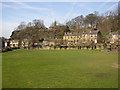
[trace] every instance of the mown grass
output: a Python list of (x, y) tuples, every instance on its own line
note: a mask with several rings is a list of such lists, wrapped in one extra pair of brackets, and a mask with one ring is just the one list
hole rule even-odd
[(105, 52), (98, 50), (26, 50), (22, 49), (20, 50), (16, 50), (8, 52), (2, 54), (3, 56), (3, 72), (2, 70), (3, 76), (3, 88), (114, 88), (118, 87), (118, 69), (113, 67), (112, 66), (113, 63), (117, 63), (118, 61), (118, 57), (117, 53), (112, 53)]

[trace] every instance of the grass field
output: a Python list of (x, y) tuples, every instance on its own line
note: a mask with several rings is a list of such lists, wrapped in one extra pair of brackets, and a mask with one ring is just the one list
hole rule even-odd
[(3, 76), (3, 88), (117, 88), (118, 86), (118, 69), (112, 66), (116, 63), (118, 62), (118, 57), (117, 53), (111, 52), (106, 52), (98, 50), (26, 50), (22, 49), (20, 50), (16, 50), (3, 53), (3, 64), (3, 72), (2, 70)]

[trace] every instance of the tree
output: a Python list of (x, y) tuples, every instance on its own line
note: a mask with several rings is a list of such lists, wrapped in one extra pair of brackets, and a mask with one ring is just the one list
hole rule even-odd
[(67, 22), (66, 25), (73, 29), (79, 29), (84, 27), (83, 23), (84, 25), (84, 19), (83, 15), (81, 15)]
[(43, 20), (40, 20), (36, 19), (34, 20), (33, 21), (33, 25), (38, 28), (41, 29), (45, 28), (45, 26)]
[(114, 32), (119, 30), (120, 29), (119, 25), (119, 21), (117, 20), (119, 20), (118, 16), (119, 18), (118, 13), (118, 9), (114, 9), (116, 10), (108, 11), (102, 15), (98, 17), (100, 18), (99, 21), (100, 23), (98, 25), (98, 29), (102, 31), (101, 32), (105, 34), (109, 34), (110, 32)]
[(85, 28), (89, 27), (89, 23), (88, 19), (84, 18), (84, 26)]
[(21, 22), (20, 25), (17, 26), (16, 30), (22, 30), (26, 28), (26, 22)]
[(56, 26), (61, 24), (59, 23), (57, 23), (59, 22), (55, 20), (52, 24), (51, 26)]
[(110, 24), (109, 26), (111, 27), (111, 32), (118, 31), (116, 30), (120, 29), (118, 23), (118, 11), (116, 10), (114, 11), (112, 11), (108, 12), (108, 17)]
[(88, 23), (92, 28), (92, 26), (97, 24), (98, 22), (98, 18), (95, 14), (91, 13), (92, 14), (88, 14), (85, 19), (86, 23)]
[(28, 22), (27, 27), (31, 27), (32, 26), (32, 22)]

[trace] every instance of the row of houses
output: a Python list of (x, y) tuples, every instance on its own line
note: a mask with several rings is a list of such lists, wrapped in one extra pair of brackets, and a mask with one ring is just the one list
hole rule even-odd
[(103, 36), (100, 31), (101, 30), (95, 29), (88, 31), (83, 31), (82, 33), (78, 32), (73, 32), (65, 33), (65, 35), (63, 37), (64, 43), (65, 41), (67, 46), (71, 46), (71, 47), (73, 46), (82, 49), (80, 48), (85, 48), (89, 49), (87, 48), (101, 49), (110, 48), (114, 48), (114, 49), (118, 48), (119, 43), (120, 39), (120, 34), (119, 36), (118, 32), (112, 32), (108, 35), (107, 36)]
[(90, 42), (97, 43), (102, 43), (103, 42), (102, 39), (103, 41), (101, 33), (99, 30), (95, 29), (96, 30), (87, 31), (83, 31), (83, 33), (76, 32), (72, 33), (71, 32), (69, 33), (65, 33), (64, 37), (63, 35), (63, 41), (64, 39), (66, 43), (67, 41), (67, 45), (71, 44), (75, 44), (88, 43), (92, 43)]
[(118, 32), (113, 32), (109, 34), (107, 38), (104, 38), (99, 30), (95, 29), (92, 29), (94, 30), (79, 32), (68, 32), (64, 34), (63, 39), (57, 39), (45, 40), (42, 42), (35, 42), (34, 40), (34, 42), (30, 39), (16, 40), (12, 40), (4, 39), (2, 42), (2, 48), (29, 48), (27, 49), (32, 48), (50, 49), (83, 49), (81, 48), (88, 49), (99, 49), (110, 48), (114, 48), (118, 47), (119, 44), (118, 44), (120, 40), (120, 34), (119, 36)]

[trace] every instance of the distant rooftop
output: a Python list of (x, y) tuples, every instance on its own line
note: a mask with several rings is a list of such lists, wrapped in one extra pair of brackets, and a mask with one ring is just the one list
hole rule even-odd
[(100, 31), (96, 29), (95, 30), (87, 31), (83, 31), (82, 33), (78, 32), (70, 32), (69, 34), (69, 32), (64, 34), (66, 35), (64, 36), (81, 36), (83, 34), (96, 34)]

